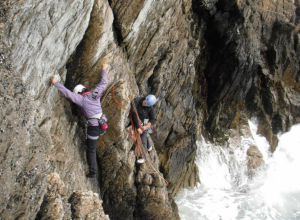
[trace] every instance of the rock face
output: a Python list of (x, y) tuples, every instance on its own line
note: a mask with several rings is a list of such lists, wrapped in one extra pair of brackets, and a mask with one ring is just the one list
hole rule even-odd
[[(195, 103), (192, 94), (194, 72), (193, 64), (199, 51), (195, 50), (197, 43), (190, 33), (189, 22), (191, 18), (183, 13), (180, 2), (172, 1), (159, 2), (151, 1), (124, 4), (124, 2), (116, 1), (111, 1), (109, 5), (102, 1), (95, 1), (89, 26), (86, 32), (86, 36), (68, 62), (67, 85), (71, 88), (78, 83), (82, 83), (90, 87), (99, 81), (99, 73), (103, 62), (110, 62), (109, 79), (110, 83), (122, 80), (116, 84), (115, 96), (122, 106), (129, 108), (130, 101), (128, 95), (132, 97), (142, 96), (152, 92), (160, 99), (155, 107), (157, 115), (157, 121), (154, 125), (154, 132), (152, 137), (160, 159), (155, 162), (160, 165), (169, 184), (168, 190), (173, 196), (184, 187), (193, 187), (198, 181), (198, 171), (194, 163), (196, 152), (195, 137), (197, 122), (197, 115), (194, 107)], [(177, 219), (178, 215), (174, 204), (170, 196), (166, 192), (166, 185), (160, 184), (159, 186), (148, 183), (146, 188), (137, 185), (137, 174), (145, 176), (140, 178), (153, 179), (152, 175), (138, 171), (140, 167), (136, 167), (132, 142), (128, 142), (125, 128), (128, 123), (128, 113), (118, 107), (109, 94), (103, 103), (103, 109), (109, 119), (110, 128), (105, 136), (99, 142), (99, 156), (101, 191), (105, 211), (112, 219), (151, 218), (160, 219), (159, 215), (167, 219)], [(161, 212), (149, 207), (157, 206), (159, 201)], [(139, 198), (141, 193), (145, 198)], [(194, 43), (191, 49), (190, 42)], [(114, 212), (117, 206), (118, 212)]]
[[(201, 135), (218, 144), (226, 143), (228, 129), (242, 130), (249, 118), (256, 117), (259, 122), (259, 133), (266, 137), (272, 146), (271, 151), (276, 149), (278, 132), (287, 131), (291, 125), (300, 122), (299, 69), (300, 49), (299, 20), (300, 0), (256, 1), (224, 0), (161, 0), (124, 1), (110, 0), (69, 0), (61, 1), (5, 0), (0, 2), (0, 102), (1, 106), (0, 137), (0, 187), (0, 219), (83, 219), (105, 217), (101, 210), (101, 202), (94, 193), (98, 193), (102, 199), (104, 212), (112, 219), (179, 219), (177, 208), (172, 198), (183, 188), (193, 187), (199, 182), (198, 169), (195, 164), (196, 141)], [(84, 178), (87, 167), (85, 156), (84, 120), (76, 107), (62, 96), (49, 82), (54, 73), (60, 76), (60, 81), (70, 90), (79, 82), (90, 88), (94, 87), (100, 79), (101, 67), (104, 62), (109, 63), (109, 86), (115, 83), (114, 96), (121, 106), (129, 109), (131, 98), (151, 93), (159, 97), (155, 107), (157, 116), (152, 137), (155, 149), (149, 153), (150, 162), (141, 166), (136, 165), (133, 144), (127, 132), (129, 122), (128, 113), (114, 102), (111, 89), (102, 103), (103, 109), (109, 120), (109, 130), (99, 141), (98, 154), (99, 178), (92, 180)], [(150, 163), (157, 172), (149, 172)], [(63, 192), (55, 191), (57, 185)]]
[(102, 206), (102, 201), (98, 199), (98, 194), (94, 193), (90, 191), (89, 192), (75, 191), (71, 196), (69, 200), (71, 204), (71, 206), (72, 214), (71, 219), (83, 219), (90, 220), (88, 219), (101, 220), (109, 220), (109, 218), (104, 212)]
[(57, 1), (48, 2), (24, 1), (1, 1), (1, 72), (0, 76), (1, 106), (1, 120), (0, 124), (1, 130), (1, 160), (0, 164), (1, 200), (0, 219), (35, 219), (47, 192), (47, 176), (56, 170), (65, 185), (65, 195), (69, 196), (75, 190), (90, 190), (100, 193), (97, 183), (87, 180), (84, 175), (86, 168), (84, 140), (82, 131), (77, 125), (77, 120), (72, 116), (68, 102), (62, 99), (54, 88), (50, 86), (49, 77), (55, 73), (63, 70), (66, 62), (83, 37), (88, 24), (93, 4), (93, 1), (65, 1), (61, 3)]
[(248, 161), (248, 171), (250, 176), (254, 176), (255, 174), (255, 170), (262, 166), (264, 163), (263, 156), (262, 154), (257, 147), (258, 146), (252, 145), (251, 145), (247, 151)]
[(205, 67), (204, 74), (206, 79), (208, 116), (206, 127), (212, 135), (220, 141), (224, 141), (223, 132), (229, 127), (237, 112), (244, 111), (251, 117), (259, 117), (259, 133), (267, 137), (274, 151), (277, 144), (276, 134), (281, 131), (287, 131), (293, 123), (299, 123), (299, 112), (294, 111), (299, 108), (299, 70), (299, 1), (280, 0), (275, 2), (267, 0), (261, 1), (193, 1), (195, 10), (199, 16), (199, 22), (205, 24), (205, 43), (203, 48), (209, 56), (205, 58)]
[(66, 199), (65, 191), (66, 187), (62, 181), (57, 173), (51, 173), (47, 178), (47, 191), (43, 199), (43, 203), (41, 205), (40, 210), (35, 219), (47, 220), (45, 219), (65, 219), (63, 220), (72, 219), (80, 219), (109, 220), (109, 218), (104, 212), (102, 206), (102, 200), (99, 199), (99, 195), (91, 191), (85, 192), (81, 191), (77, 191), (72, 194), (69, 199)]
[[(69, 209), (65, 209), (63, 203), (65, 202), (63, 197), (64, 193), (64, 189), (65, 185), (64, 184), (60, 179), (59, 175), (57, 173), (53, 173), (48, 176), (47, 181), (47, 191), (45, 195), (39, 212), (36, 218), (39, 219), (63, 219), (63, 218), (67, 219), (69, 212), (66, 211)], [(69, 218), (71, 217), (69, 214)]]

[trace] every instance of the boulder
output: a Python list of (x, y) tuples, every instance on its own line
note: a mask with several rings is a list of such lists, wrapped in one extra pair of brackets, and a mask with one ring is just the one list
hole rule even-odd
[(99, 199), (99, 195), (97, 193), (93, 193), (92, 191), (85, 192), (81, 191), (75, 191), (71, 196), (68, 201), (69, 201), (71, 205), (72, 215), (72, 219), (76, 219), (81, 220), (85, 219), (86, 220), (92, 219), (97, 220), (109, 220), (109, 216), (105, 215), (105, 214), (102, 207), (102, 200)]
[(256, 170), (262, 166), (264, 165), (263, 155), (262, 154), (257, 147), (258, 146), (252, 145), (248, 148), (247, 152), (248, 160), (248, 164), (247, 162), (249, 176), (252, 177), (256, 174)]

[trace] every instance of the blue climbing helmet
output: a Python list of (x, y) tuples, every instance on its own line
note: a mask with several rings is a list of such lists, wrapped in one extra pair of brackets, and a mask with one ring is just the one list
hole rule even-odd
[(154, 95), (150, 94), (146, 97), (146, 100), (145, 98), (146, 104), (147, 106), (151, 106), (155, 104), (157, 100), (157, 99)]

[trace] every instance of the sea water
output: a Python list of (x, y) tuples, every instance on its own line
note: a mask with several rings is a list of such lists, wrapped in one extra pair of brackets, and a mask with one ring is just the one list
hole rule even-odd
[[(201, 183), (198, 187), (181, 191), (175, 200), (178, 206), (180, 216), (182, 220), (282, 220), (296, 220), (300, 219), (300, 124), (293, 126), (289, 132), (278, 136), (279, 142), (277, 149), (272, 155), (269, 151), (269, 145), (265, 138), (256, 134), (256, 128), (255, 124), (249, 121), (249, 125), (251, 129), (252, 138), (241, 138), (241, 142), (236, 146), (224, 148), (220, 146), (215, 146), (202, 140), (197, 142), (198, 149), (196, 162), (199, 168), (199, 172)], [(253, 178), (249, 178), (247, 167), (247, 150), (251, 144), (255, 144), (259, 149), (263, 155), (265, 165), (261, 167)]]

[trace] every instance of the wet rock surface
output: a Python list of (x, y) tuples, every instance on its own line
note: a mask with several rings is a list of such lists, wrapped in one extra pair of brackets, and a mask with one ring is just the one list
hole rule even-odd
[[(276, 134), (286, 131), (294, 124), (300, 122), (299, 77), (299, 12), (300, 2), (290, 0), (268, 1), (202, 1), (177, 0), (159, 1), (149, 0), (141, 1), (93, 0), (77, 1), (73, 0), (59, 1), (25, 1), (5, 0), (0, 2), (0, 103), (1, 107), (0, 136), (0, 187), (0, 219), (105, 219), (97, 193), (103, 200), (103, 209), (110, 219), (179, 219), (177, 208), (172, 198), (183, 188), (193, 187), (199, 182), (198, 169), (195, 164), (196, 140), (202, 135), (212, 142), (220, 145), (228, 140), (228, 130), (235, 130), (231, 135), (241, 135), (247, 128), (247, 120), (255, 116), (259, 121), (258, 132), (267, 138), (271, 145), (271, 151), (276, 150), (277, 140)], [(128, 112), (116, 105), (110, 89), (101, 104), (108, 119), (109, 129), (99, 140), (98, 155), (99, 174), (96, 179), (86, 179), (85, 139), (83, 129), (85, 122), (77, 107), (64, 98), (49, 82), (54, 73), (60, 76), (60, 81), (70, 90), (79, 82), (92, 89), (101, 78), (101, 65), (106, 62), (110, 64), (108, 89), (115, 82), (114, 98), (128, 110), (131, 98), (151, 93), (159, 97), (155, 107), (157, 117), (151, 137), (155, 149), (149, 153), (149, 159), (157, 172), (147, 172), (151, 164), (137, 165), (132, 140), (128, 139), (129, 118)], [(252, 169), (260, 165), (261, 157), (249, 150), (250, 158), (257, 158), (248, 164)]]
[(248, 161), (248, 172), (251, 178), (252, 177), (254, 176), (256, 172), (254, 171), (256, 170), (263, 165), (264, 165), (263, 155), (262, 154), (257, 147), (258, 146), (252, 145), (251, 145), (247, 151)]

